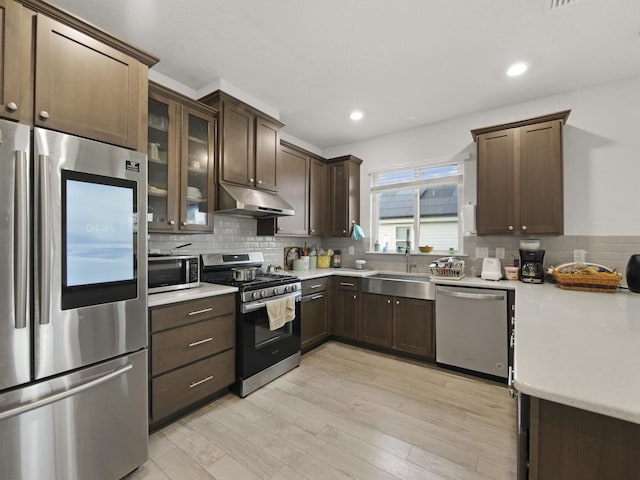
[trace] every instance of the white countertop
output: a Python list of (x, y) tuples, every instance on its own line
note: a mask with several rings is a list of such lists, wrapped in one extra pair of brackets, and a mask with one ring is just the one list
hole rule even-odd
[(613, 293), (597, 293), (563, 290), (554, 285), (531, 285), (519, 284), (516, 293), (516, 329), (514, 386), (520, 391), (530, 395), (640, 424), (640, 295), (625, 291)]
[(148, 295), (148, 307), (153, 307), (165, 305), (202, 298), (233, 293), (237, 292), (239, 288), (228, 286), (203, 283), (198, 287), (183, 290), (152, 294)]

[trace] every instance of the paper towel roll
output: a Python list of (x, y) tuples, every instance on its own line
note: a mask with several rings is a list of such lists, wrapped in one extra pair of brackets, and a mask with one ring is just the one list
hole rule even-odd
[(461, 214), (462, 218), (462, 224), (464, 235), (468, 235), (476, 233), (476, 206), (470, 204), (468, 205), (463, 205)]

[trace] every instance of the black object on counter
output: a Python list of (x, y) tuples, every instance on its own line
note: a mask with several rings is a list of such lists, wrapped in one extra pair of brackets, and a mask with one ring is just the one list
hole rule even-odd
[(626, 277), (629, 290), (633, 292), (640, 293), (640, 254), (635, 254), (630, 257), (627, 266), (626, 273)]

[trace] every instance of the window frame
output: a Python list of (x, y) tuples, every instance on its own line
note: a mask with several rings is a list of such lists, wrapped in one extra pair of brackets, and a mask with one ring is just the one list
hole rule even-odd
[[(370, 217), (371, 230), (372, 234), (370, 238), (369, 251), (374, 252), (374, 243), (380, 239), (375, 238), (379, 231), (380, 225), (379, 210), (381, 193), (406, 190), (413, 190), (413, 217), (411, 237), (411, 254), (419, 253), (416, 239), (420, 239), (420, 189), (444, 185), (457, 184), (457, 227), (458, 247), (453, 253), (460, 254), (464, 251), (461, 212), (461, 208), (464, 202), (464, 159), (448, 159), (437, 159), (425, 162), (372, 171), (369, 173)], [(377, 175), (404, 171), (414, 170), (414, 180), (384, 185), (373, 185)], [(454, 166), (458, 168), (456, 174), (438, 178), (421, 180), (415, 179), (419, 171), (422, 170), (449, 166)], [(430, 253), (452, 253), (448, 250), (438, 250)], [(386, 253), (397, 253), (395, 251)]]

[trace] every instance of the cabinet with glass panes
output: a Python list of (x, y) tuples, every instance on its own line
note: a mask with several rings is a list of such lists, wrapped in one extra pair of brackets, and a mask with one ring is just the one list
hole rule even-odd
[(181, 95), (157, 84), (150, 82), (149, 91), (148, 142), (148, 224), (150, 232), (213, 232), (214, 188), (214, 135), (217, 118), (216, 110)]

